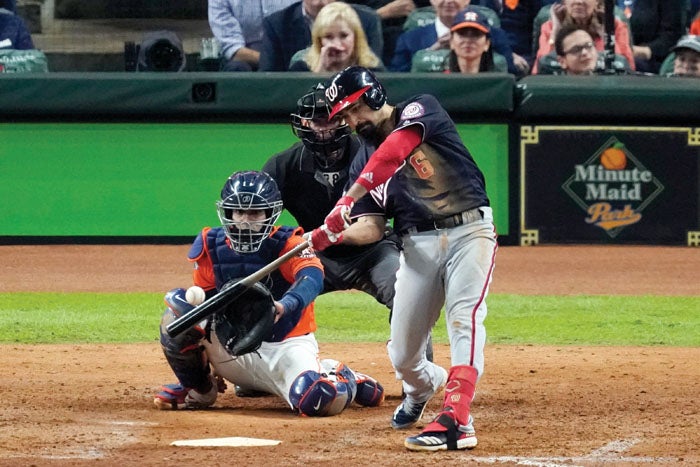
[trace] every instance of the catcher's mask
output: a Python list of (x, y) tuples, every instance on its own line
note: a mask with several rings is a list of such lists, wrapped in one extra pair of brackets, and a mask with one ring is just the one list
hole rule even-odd
[(231, 175), (226, 182), (221, 191), (221, 200), (216, 203), (219, 217), (233, 250), (240, 253), (251, 253), (259, 250), (263, 242), (269, 235), (283, 208), (283, 204), (280, 193), (275, 180), (266, 173), (254, 171), (241, 171)]
[(329, 122), (330, 107), (326, 100), (324, 84), (319, 83), (297, 101), (297, 112), (291, 114), (292, 131), (302, 141), (304, 145), (313, 155), (315, 162), (321, 169), (328, 170), (337, 169), (345, 159), (347, 139), (352, 130), (343, 122), (333, 121)]
[[(231, 356), (236, 357), (255, 351), (260, 347), (264, 339), (270, 336), (274, 323), (275, 309), (272, 295), (264, 285), (258, 282), (246, 289), (244, 293), (227, 305), (221, 310), (216, 312), (213, 317), (213, 329), (219, 341)], [(233, 280), (228, 282), (222, 287), (222, 291), (239, 281)]]

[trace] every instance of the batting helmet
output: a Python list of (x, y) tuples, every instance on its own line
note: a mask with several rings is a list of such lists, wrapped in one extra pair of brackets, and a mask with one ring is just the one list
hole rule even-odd
[[(281, 194), (274, 179), (265, 172), (249, 171), (241, 171), (233, 174), (228, 178), (221, 191), (221, 200), (216, 202), (219, 218), (230, 241), (232, 250), (241, 253), (251, 253), (257, 251), (263, 242), (269, 235), (283, 208)], [(235, 211), (263, 211), (265, 215), (250, 221), (250, 216), (244, 220), (234, 217), (241, 214)]]
[(328, 118), (331, 119), (340, 111), (354, 103), (362, 96), (365, 102), (371, 109), (376, 110), (380, 109), (386, 101), (386, 94), (383, 87), (376, 77), (369, 69), (358, 66), (352, 66), (345, 69), (334, 76), (329, 83), (325, 92), (328, 101), (332, 108)]
[(347, 138), (352, 130), (344, 123), (340, 124), (336, 122), (329, 123), (330, 107), (325, 96), (325, 86), (320, 82), (297, 101), (297, 112), (291, 114), (291, 121), (293, 133), (300, 138), (304, 145), (312, 154), (317, 165), (323, 169), (335, 169), (345, 157), (346, 151)]

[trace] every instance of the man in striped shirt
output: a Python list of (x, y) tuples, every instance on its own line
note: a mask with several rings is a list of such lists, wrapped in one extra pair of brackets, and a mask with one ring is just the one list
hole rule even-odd
[(210, 27), (214, 36), (221, 45), (221, 55), (224, 60), (222, 69), (228, 71), (252, 71), (257, 70), (262, 42), (262, 22), (264, 17), (296, 2), (299, 0), (208, 0), (208, 18)]

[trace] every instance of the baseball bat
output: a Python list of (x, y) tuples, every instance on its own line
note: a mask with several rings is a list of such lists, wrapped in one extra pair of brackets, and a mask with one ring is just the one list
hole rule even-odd
[(615, 5), (615, 0), (604, 0), (604, 14), (605, 48), (604, 57), (605, 73), (610, 74), (615, 73), (614, 67), (615, 51), (615, 15), (614, 11)]
[(244, 278), (200, 304), (188, 312), (179, 317), (166, 326), (166, 330), (170, 337), (175, 337), (198, 323), (205, 318), (213, 314), (243, 294), (247, 288), (258, 282), (270, 273), (278, 268), (284, 263), (301, 252), (309, 246), (309, 241), (304, 241), (286, 253), (257, 271)]

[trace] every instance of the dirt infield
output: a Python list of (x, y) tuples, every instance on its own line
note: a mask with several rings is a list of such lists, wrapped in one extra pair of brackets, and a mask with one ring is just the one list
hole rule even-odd
[[(297, 417), (277, 398), (241, 399), (228, 390), (210, 411), (162, 412), (151, 408), (152, 393), (161, 383), (173, 380), (156, 342), (136, 345), (1, 345), (3, 369), (0, 382), (3, 405), (0, 418), (0, 465), (292, 465), (329, 463), (391, 465), (490, 465), (588, 466), (611, 465), (700, 465), (697, 449), (700, 420), (700, 348), (634, 348), (515, 346), (486, 345), (486, 369), (472, 406), (480, 445), (473, 451), (430, 454), (410, 453), (402, 447), (403, 437), (416, 431), (398, 432), (388, 427), (391, 414), (401, 394), (382, 344), (321, 344), (321, 354), (343, 360), (355, 369), (372, 374), (386, 386), (387, 400), (382, 407), (371, 409), (353, 406), (338, 417), (316, 419)], [(607, 247), (540, 246), (500, 248), (492, 293), (544, 294), (642, 294), (697, 295), (700, 249), (663, 247)], [(0, 246), (0, 292), (27, 291), (163, 291), (189, 282), (190, 268), (183, 259), (187, 246)], [(279, 446), (248, 448), (199, 448), (170, 446), (174, 440), (236, 436), (281, 440)], [(449, 349), (441, 344), (435, 348), (436, 362), (449, 367)], [(438, 409), (440, 396), (429, 403), (424, 422)]]

